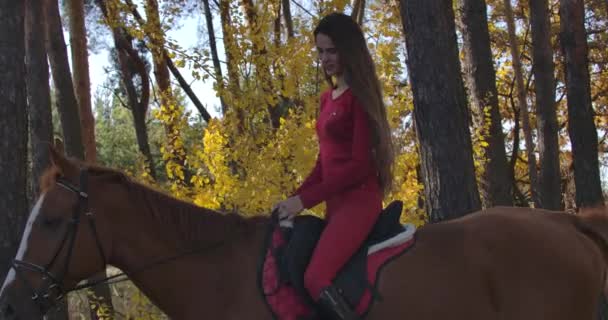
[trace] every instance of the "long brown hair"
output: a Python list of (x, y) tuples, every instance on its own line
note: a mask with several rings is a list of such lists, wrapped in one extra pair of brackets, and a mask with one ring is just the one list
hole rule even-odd
[[(364, 35), (360, 27), (350, 16), (340, 13), (333, 13), (322, 18), (314, 31), (315, 38), (320, 32), (330, 38), (338, 51), (340, 61), (345, 80), (353, 93), (368, 115), (371, 128), (372, 140), (372, 154), (379, 177), (380, 186), (386, 194), (392, 189), (393, 179), (392, 171), (394, 160), (394, 151), (390, 127), (388, 122), (386, 110), (382, 96), (382, 92), (379, 80), (376, 73), (375, 66), (365, 40)], [(335, 87), (332, 78), (325, 73), (325, 76), (331, 87)]]

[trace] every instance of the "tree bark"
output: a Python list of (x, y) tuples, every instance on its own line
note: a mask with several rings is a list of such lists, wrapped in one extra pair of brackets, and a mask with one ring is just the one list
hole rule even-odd
[(14, 258), (27, 217), (28, 206), (27, 189), (27, 111), (25, 70), (25, 60), (24, 1), (0, 0), (0, 65), (0, 138), (0, 171), (2, 175), (0, 182), (0, 283), (4, 283), (5, 278), (10, 267), (10, 261)]
[(501, 121), (496, 84), (496, 74), (493, 63), (488, 26), (486, 6), (485, 0), (459, 0), (459, 7), (464, 46), (465, 57), (464, 61), (466, 81), (469, 91), (469, 98), (476, 115), (476, 126), (482, 130), (482, 135), (488, 146), (483, 148), (485, 161), (480, 183), (484, 207), (491, 207), (501, 205), (513, 205), (512, 190), (512, 183), (509, 173)]
[(540, 171), (538, 183), (538, 199), (540, 207), (552, 210), (560, 210), (562, 205), (558, 134), (558, 128), (555, 98), (555, 88), (554, 69), (548, 0), (530, 0), (530, 18), (532, 37), (533, 61), (533, 70), (535, 81), (536, 104)]
[(71, 75), (58, 5), (58, 0), (44, 0), (47, 5), (46, 10), (47, 51), (50, 62), (53, 80), (56, 90), (57, 109), (59, 111), (67, 155), (73, 157), (84, 160), (84, 152), (78, 104), (76, 98), (73, 87)]
[(366, 7), (366, 0), (360, 0), (361, 2), (357, 17), (357, 22), (361, 27), (363, 26), (365, 9)]
[[(152, 57), (156, 82), (161, 93), (160, 96), (162, 106), (168, 107), (173, 103), (174, 97), (170, 81), (170, 75), (164, 47), (165, 43), (164, 32), (162, 28), (157, 0), (145, 0), (145, 11), (147, 20), (145, 30), (149, 30), (150, 45), (149, 47), (152, 53)], [(175, 121), (172, 123), (165, 123), (165, 132), (168, 141), (167, 144), (170, 150), (171, 159), (166, 159), (174, 162), (184, 169), (184, 172), (188, 172), (186, 165), (185, 153), (182, 146), (176, 143), (179, 138), (180, 133), (175, 126)], [(189, 179), (185, 178), (183, 182), (187, 184)]]
[[(222, 93), (224, 88), (223, 76), (222, 72), (218, 53), (214, 27), (213, 22), (213, 18), (209, 4), (209, 0), (202, 0), (203, 5), (205, 13), (205, 17), (209, 39), (209, 44), (211, 51), (214, 70), (217, 86)], [(222, 114), (225, 115), (227, 111), (227, 107), (223, 97), (220, 95), (220, 99)]]
[(273, 23), (274, 29), (274, 44), (273, 42), (274, 47), (279, 47), (281, 44), (281, 3), (279, 3), (277, 7), (276, 17), (274, 20), (274, 25)]
[(431, 222), (435, 222), (458, 217), (479, 209), (481, 205), (475, 178), (471, 140), (468, 124), (468, 113), (464, 88), (461, 73), (454, 21), (454, 13), (451, 1), (433, 0), (400, 0), (400, 7), (408, 55), (408, 64), (414, 97), (414, 114), (417, 134), (420, 146), (421, 166), (424, 184), (426, 206)]
[(528, 110), (526, 89), (523, 78), (523, 73), (520, 56), (520, 53), (517, 41), (515, 25), (512, 8), (510, 0), (504, 0), (505, 9), (509, 38), (509, 42), (517, 91), (517, 99), (522, 119), (522, 126), (524, 133), (524, 139), (526, 146), (526, 152), (528, 160), (528, 168), (530, 180), (530, 185), (531, 197), (535, 206), (539, 206), (537, 194), (538, 186), (537, 180), (536, 159), (534, 151), (535, 148), (532, 136), (532, 129), (530, 123)]
[(359, 11), (361, 10), (361, 5), (363, 0), (354, 0), (352, 7), (351, 18), (355, 19), (356, 20), (359, 15)]
[(27, 91), (30, 141), (32, 154), (32, 165), (31, 182), (33, 191), (32, 198), (37, 198), (39, 194), (39, 180), (43, 172), (50, 164), (48, 149), (53, 143), (53, 134), (51, 108), (48, 64), (45, 43), (45, 23), (43, 2), (36, 0), (25, 0), (26, 12), (26, 83)]
[(351, 13), (351, 17), (360, 25), (362, 25), (366, 3), (365, 0), (354, 0), (353, 7), (353, 9)]
[[(153, 42), (153, 47), (155, 43), (162, 43), (163, 45), (160, 49), (167, 68), (169, 69), (180, 85), (186, 94), (191, 100), (194, 105), (199, 111), (199, 112), (205, 121), (208, 122), (211, 120), (210, 114), (202, 104), (188, 83), (183, 77), (169, 56), (164, 48), (164, 36), (161, 38), (162, 42), (157, 39)], [(131, 6), (132, 13), (140, 26), (145, 29), (146, 22), (139, 13), (134, 5), (131, 0), (126, 0), (127, 5)], [(158, 4), (156, 7), (156, 15), (158, 16)], [(153, 50), (150, 47), (146, 46), (151, 52)], [(160, 21), (160, 16), (157, 20)]]
[[(226, 57), (226, 63), (228, 75), (227, 95), (232, 99), (232, 97), (238, 96), (241, 90), (240, 83), (240, 79), (237, 62), (233, 51), (236, 50), (237, 43), (231, 29), (232, 21), (230, 10), (230, 0), (219, 0), (220, 18), (222, 27), (223, 41)], [(236, 114), (238, 131), (241, 133), (245, 131), (245, 116), (242, 108), (237, 108), (232, 111)]]
[[(117, 40), (115, 34), (115, 41), (119, 55), (119, 60), (123, 85), (127, 94), (129, 104), (133, 117), (139, 151), (145, 156), (150, 174), (153, 179), (157, 179), (154, 163), (150, 148), (146, 122), (147, 110), (149, 102), (150, 92), (150, 81), (148, 73), (142, 60), (132, 46), (132, 43), (123, 37)], [(133, 79), (136, 74), (140, 77), (141, 85), (141, 96), (138, 96)], [(135, 67), (136, 71), (130, 70)]]
[(145, 7), (148, 27), (158, 33), (150, 36), (152, 45), (149, 47), (152, 53), (154, 68), (154, 74), (159, 88), (163, 94), (161, 94), (161, 101), (163, 105), (169, 105), (170, 101), (162, 96), (164, 94), (171, 95), (171, 91), (170, 76), (166, 60), (164, 59), (165, 53), (164, 48), (165, 42), (164, 33), (162, 30), (158, 8), (157, 0), (146, 0)]
[[(256, 73), (256, 79), (255, 83), (261, 92), (262, 91), (266, 95), (271, 96), (275, 91), (271, 80), (272, 76), (270, 71), (271, 63), (267, 57), (267, 49), (266, 44), (267, 42), (262, 31), (261, 24), (258, 17), (258, 13), (253, 0), (241, 0), (241, 6), (245, 14), (247, 24), (249, 28), (248, 32), (251, 39), (255, 37), (262, 37), (256, 41), (253, 41), (253, 56), (255, 57), (252, 62), (255, 67)], [(280, 125), (280, 113), (277, 106), (268, 104), (265, 102), (261, 102), (267, 104), (266, 108), (269, 116), (269, 121), (273, 129), (277, 129)]]
[(567, 90), (568, 120), (568, 130), (572, 146), (574, 174), (576, 193), (576, 203), (578, 208), (603, 204), (603, 197), (600, 180), (598, 154), (598, 140), (591, 100), (590, 87), (590, 77), (588, 67), (588, 51), (584, 21), (584, 0), (560, 0), (561, 33), (560, 37), (564, 60), (565, 78)]
[(290, 0), (282, 0), (283, 14), (284, 19), (286, 27), (288, 39), (292, 39), (294, 36), (294, 29), (290, 6)]
[[(95, 135), (95, 121), (92, 110), (88, 55), (87, 38), (85, 23), (84, 0), (68, 0), (67, 4), (69, 19), (70, 42), (73, 73), (73, 89), (78, 103), (83, 145), (84, 149), (84, 160), (90, 163), (96, 163), (97, 157)], [(114, 314), (110, 288), (107, 284), (103, 284), (94, 287), (88, 291), (88, 295), (91, 319), (100, 319), (97, 312), (98, 308), (94, 306), (102, 305), (105, 307), (108, 314)], [(106, 276), (105, 272), (102, 276)]]
[[(132, 113), (138, 146), (139, 150), (145, 158), (151, 177), (156, 180), (157, 176), (152, 155), (150, 150), (148, 133), (146, 123), (146, 119), (150, 95), (150, 81), (148, 71), (144, 62), (138, 53), (133, 47), (132, 41), (129, 37), (127, 31), (109, 23), (112, 19), (103, 0), (96, 0), (96, 3), (106, 20), (106, 24), (111, 28), (114, 43), (117, 53), (121, 80), (127, 96), (128, 102), (128, 107)], [(137, 74), (140, 78), (141, 86), (141, 95), (138, 95), (133, 79)]]
[(87, 38), (85, 23), (84, 0), (69, 0), (67, 3), (69, 15), (70, 45), (71, 48), (74, 84), (74, 89), (80, 112), (80, 118), (82, 130), (82, 138), (85, 151), (85, 161), (92, 163), (96, 163), (95, 123), (91, 105), (91, 94), (88, 57)]
[(230, 32), (229, 27), (232, 23), (230, 12), (230, 3), (226, 0), (219, 0), (220, 8), (220, 17), (222, 26), (223, 42), (226, 54), (226, 64), (228, 72), (228, 89), (232, 94), (236, 94), (235, 90), (240, 89), (239, 80), (239, 75), (234, 55), (233, 55), (232, 51), (236, 44), (233, 34)]

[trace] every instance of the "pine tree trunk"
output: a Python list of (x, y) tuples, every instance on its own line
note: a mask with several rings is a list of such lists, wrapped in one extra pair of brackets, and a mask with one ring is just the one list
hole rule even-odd
[(576, 203), (578, 208), (603, 204), (603, 197), (600, 180), (598, 154), (598, 140), (591, 101), (590, 86), (590, 77), (588, 67), (588, 51), (584, 21), (584, 0), (560, 0), (561, 33), (560, 38), (564, 59), (565, 79), (567, 90), (568, 118), (568, 130), (572, 146), (574, 174), (576, 193)]
[[(168, 107), (175, 102), (170, 81), (170, 75), (167, 63), (166, 52), (164, 48), (165, 42), (164, 32), (162, 28), (157, 0), (146, 0), (145, 5), (145, 9), (147, 20), (146, 25), (151, 32), (150, 36), (150, 47), (152, 54), (154, 69), (154, 73), (157, 85), (161, 92), (160, 97), (162, 106)], [(175, 142), (179, 139), (180, 132), (175, 126), (177, 122), (173, 120), (173, 123), (165, 124), (165, 133), (168, 140), (167, 144), (170, 149), (171, 159), (167, 159), (173, 162), (182, 168), (186, 174), (185, 179), (182, 181), (187, 184), (190, 180), (187, 177), (188, 172), (186, 165), (185, 153), (182, 145)]]
[(69, 16), (70, 43), (72, 58), (74, 88), (80, 112), (80, 118), (82, 130), (82, 136), (85, 153), (85, 161), (92, 163), (96, 163), (95, 122), (91, 105), (91, 94), (88, 57), (87, 38), (85, 23), (84, 0), (69, 0), (67, 3)]
[(548, 0), (530, 0), (530, 18), (532, 37), (532, 42), (536, 101), (539, 157), (540, 171), (538, 183), (538, 198), (540, 207), (553, 210), (558, 210), (562, 208), (558, 132), (558, 128), (555, 99), (555, 87), (553, 53), (551, 43), (551, 35)]
[(229, 29), (229, 27), (232, 23), (230, 12), (230, 4), (228, 0), (220, 0), (220, 17), (222, 26), (223, 42), (226, 54), (226, 64), (228, 72), (228, 86), (229, 92), (233, 95), (237, 94), (236, 90), (240, 89), (239, 80), (239, 75), (235, 59), (231, 49), (237, 45), (233, 35)]
[[(274, 95), (275, 90), (271, 80), (272, 76), (270, 71), (271, 63), (267, 57), (267, 50), (266, 45), (267, 41), (262, 30), (261, 26), (263, 22), (259, 19), (258, 11), (253, 0), (241, 0), (241, 6), (244, 12), (249, 30), (248, 29), (250, 40), (257, 36), (259, 41), (253, 41), (253, 54), (255, 58), (253, 62), (256, 72), (256, 79), (255, 84), (261, 92), (268, 96)], [(280, 124), (280, 113), (277, 106), (271, 105), (264, 101), (259, 104), (266, 104), (266, 108), (269, 116), (269, 121), (273, 129), (277, 129)]]
[[(152, 155), (150, 150), (148, 133), (146, 123), (146, 119), (150, 95), (150, 81), (147, 69), (142, 59), (133, 47), (132, 39), (128, 38), (128, 33), (117, 26), (112, 26), (111, 28), (115, 47), (118, 55), (121, 80), (128, 99), (128, 108), (132, 113), (138, 146), (139, 150), (145, 158), (146, 164), (152, 179), (156, 180), (157, 176)], [(94, 0), (100, 9), (107, 25), (111, 25), (110, 21), (116, 17), (110, 17), (104, 0)], [(132, 78), (139, 74), (141, 86), (141, 97), (139, 97)]]
[(287, 35), (288, 39), (290, 39), (294, 37), (294, 29), (293, 22), (290, 5), (290, 0), (282, 0), (283, 14), (283, 15), (285, 22), (287, 31)]
[(414, 97), (414, 113), (417, 134), (420, 146), (421, 168), (424, 184), (426, 208), (431, 222), (459, 217), (481, 208), (481, 204), (475, 178), (466, 99), (461, 73), (454, 21), (454, 13), (451, 1), (435, 0), (400, 0), (401, 13), (408, 55), (408, 65)]
[[(223, 76), (220, 63), (214, 29), (212, 12), (209, 4), (209, 0), (202, 0), (203, 5), (205, 13), (205, 17), (209, 39), (209, 44), (211, 51), (216, 81), (221, 93), (224, 88)], [(225, 115), (227, 111), (227, 107), (225, 102), (222, 96), (220, 96), (220, 99), (222, 114)]]
[(26, 12), (26, 75), (28, 107), (32, 165), (31, 179), (33, 192), (33, 198), (37, 198), (39, 191), (39, 180), (43, 172), (50, 164), (48, 151), (53, 142), (53, 137), (48, 64), (45, 43), (45, 22), (43, 1), (35, 0), (25, 0)]
[[(153, 159), (150, 148), (146, 123), (146, 119), (150, 93), (150, 80), (143, 61), (134, 49), (131, 42), (123, 37), (117, 39), (121, 35), (116, 33), (114, 35), (117, 49), (119, 53), (119, 60), (123, 85), (128, 96), (129, 106), (132, 113), (139, 151), (145, 156), (151, 177), (156, 181), (157, 177)], [(138, 70), (134, 72), (141, 78), (141, 97), (138, 96), (133, 79), (135, 74), (131, 70), (134, 66)]]
[[(211, 116), (196, 95), (189, 84), (181, 74), (164, 48), (165, 42), (164, 31), (161, 29), (156, 29), (161, 27), (160, 22), (160, 17), (158, 11), (158, 3), (154, 0), (146, 3), (146, 9), (154, 10), (149, 13), (155, 20), (149, 24), (144, 20), (131, 0), (125, 0), (125, 2), (131, 9), (131, 11), (141, 28), (149, 32), (148, 37), (151, 38), (151, 46), (146, 46), (145, 42), (141, 42), (147, 49), (159, 55), (158, 58), (164, 59), (164, 63), (174, 77), (177, 81), (184, 92), (190, 99), (199, 112), (203, 119), (207, 122), (211, 121)], [(156, 34), (151, 30), (160, 30), (160, 37)], [(157, 6), (149, 9), (148, 4)], [(172, 97), (173, 93), (168, 97), (162, 97), (165, 99)]]
[(46, 41), (48, 54), (51, 67), (53, 81), (56, 89), (56, 96), (57, 106), (60, 116), (64, 139), (65, 149), (68, 156), (83, 160), (84, 158), (84, 151), (78, 104), (74, 92), (67, 52), (60, 15), (58, 4), (58, 0), (44, 0), (47, 5), (46, 9), (47, 37)]
[[(165, 53), (164, 49), (165, 41), (164, 34), (162, 30), (158, 8), (157, 0), (146, 0), (146, 6), (145, 4), (146, 11), (147, 23), (152, 32), (158, 33), (151, 37), (151, 41), (152, 43), (151, 48), (153, 59), (154, 69), (154, 73), (159, 89), (164, 93), (171, 96), (171, 91), (170, 76), (166, 61), (164, 57)], [(161, 95), (161, 102), (164, 105), (169, 105), (170, 100), (162, 97), (164, 95)]]
[(366, 0), (359, 0), (361, 1), (361, 5), (356, 18), (357, 23), (362, 27), (363, 26), (365, 10), (366, 6)]
[(487, 144), (483, 156), (486, 160), (480, 182), (484, 207), (491, 207), (501, 205), (512, 205), (512, 183), (507, 160), (496, 86), (496, 75), (491, 51), (485, 0), (459, 0), (459, 7), (465, 54), (464, 65), (471, 106), (474, 111), (476, 126), (481, 129), (484, 140)]
[(4, 283), (5, 278), (10, 267), (10, 262), (15, 256), (28, 213), (27, 182), (27, 112), (25, 68), (25, 60), (24, 1), (0, 0), (0, 56), (0, 138), (0, 171), (2, 175), (0, 182), (0, 283)]
[(359, 12), (361, 8), (361, 4), (363, 0), (354, 0), (352, 4), (352, 7), (351, 18), (356, 19), (358, 18)]
[(505, 9), (509, 38), (509, 42), (515, 79), (517, 94), (517, 99), (522, 119), (522, 126), (524, 133), (524, 140), (526, 145), (526, 149), (528, 164), (528, 169), (530, 181), (530, 194), (535, 206), (539, 206), (537, 194), (538, 186), (537, 177), (535, 149), (532, 134), (532, 129), (530, 124), (527, 100), (526, 87), (523, 78), (523, 72), (521, 63), (519, 47), (518, 46), (513, 12), (510, 0), (504, 0)]
[(353, 4), (353, 9), (351, 13), (351, 17), (356, 20), (358, 24), (362, 26), (365, 8), (366, 3), (365, 0), (355, 0)]

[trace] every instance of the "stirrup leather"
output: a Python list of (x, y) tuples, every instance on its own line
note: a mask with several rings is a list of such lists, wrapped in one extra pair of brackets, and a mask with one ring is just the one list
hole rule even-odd
[(334, 286), (329, 286), (324, 289), (321, 292), (318, 303), (322, 309), (322, 312), (328, 316), (332, 319), (339, 320), (358, 320), (361, 318), (359, 316), (349, 305)]

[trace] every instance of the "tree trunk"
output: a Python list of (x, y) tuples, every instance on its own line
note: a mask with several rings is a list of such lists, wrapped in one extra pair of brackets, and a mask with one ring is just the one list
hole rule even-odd
[[(278, 3), (278, 6), (275, 8), (277, 9), (273, 25), (274, 29), (274, 41), (273, 43), (274, 47), (279, 47), (281, 44), (281, 6), (282, 3)], [(277, 64), (273, 63), (273, 66)], [(276, 68), (275, 70), (274, 69), (276, 75)]]
[(515, 25), (512, 8), (510, 0), (504, 0), (505, 9), (509, 38), (509, 42), (516, 85), (518, 104), (522, 119), (522, 125), (524, 133), (524, 139), (526, 146), (526, 151), (527, 155), (531, 197), (535, 206), (539, 206), (538, 199), (536, 193), (538, 189), (537, 181), (536, 158), (534, 151), (535, 148), (532, 136), (532, 129), (530, 125), (529, 114), (528, 110), (526, 89), (523, 78), (523, 72), (521, 62), (519, 49), (517, 41)]
[(15, 256), (27, 217), (28, 209), (27, 186), (27, 110), (25, 72), (25, 60), (24, 1), (0, 0), (0, 65), (0, 138), (0, 171), (2, 175), (0, 182), (0, 283), (4, 283), (5, 278), (10, 267), (10, 262)]
[[(202, 0), (203, 5), (204, 7), (206, 24), (209, 37), (209, 44), (211, 51), (216, 81), (216, 82), (221, 93), (224, 89), (223, 75), (222, 72), (218, 53), (213, 22), (213, 18), (209, 4), (209, 0)], [(223, 97), (220, 94), (220, 101), (221, 105), (222, 115), (225, 115), (227, 111), (227, 107)]]
[(47, 50), (50, 62), (53, 80), (56, 90), (56, 96), (57, 106), (60, 116), (67, 155), (73, 157), (84, 160), (84, 152), (78, 104), (74, 92), (68, 58), (61, 21), (58, 4), (58, 0), (44, 0), (47, 5), (46, 11), (47, 13), (46, 19), (47, 27)]
[[(164, 46), (165, 42), (164, 32), (162, 28), (159, 12), (157, 0), (146, 0), (145, 5), (145, 11), (147, 19), (147, 30), (150, 30), (149, 38), (151, 43), (150, 48), (152, 53), (155, 79), (160, 90), (161, 104), (166, 107), (170, 106), (174, 102), (174, 97), (171, 86), (170, 77)], [(165, 131), (167, 138), (167, 144), (171, 158), (166, 163), (173, 162), (182, 168), (187, 173), (185, 154), (182, 145), (176, 143), (181, 133), (176, 127), (177, 119), (169, 123), (165, 123)], [(189, 179), (185, 178), (183, 182), (187, 184)]]
[(422, 172), (424, 183), (426, 207), (431, 222), (459, 217), (481, 208), (480, 199), (475, 179), (470, 132), (468, 126), (468, 113), (464, 88), (461, 73), (454, 21), (454, 13), (451, 1), (435, 0), (400, 0), (400, 8), (404, 30), (408, 55), (408, 64), (414, 97), (414, 112), (417, 135), (419, 140)]
[(294, 29), (290, 6), (290, 0), (282, 0), (283, 14), (283, 15), (285, 22), (287, 33), (287, 35), (288, 39), (292, 39), (294, 36)]
[(588, 67), (588, 49), (586, 41), (586, 32), (584, 22), (584, 0), (560, 0), (561, 33), (560, 38), (564, 59), (565, 79), (567, 90), (568, 118), (568, 130), (572, 147), (576, 194), (576, 203), (578, 208), (603, 204), (603, 197), (600, 180), (598, 154), (598, 140), (591, 101), (590, 88), (590, 77)]
[[(116, 34), (115, 41), (119, 55), (119, 60), (123, 85), (128, 96), (129, 106), (133, 116), (134, 124), (139, 151), (145, 156), (150, 174), (153, 179), (157, 179), (154, 163), (149, 144), (146, 122), (147, 109), (149, 104), (150, 88), (150, 81), (148, 73), (142, 60), (132, 46), (132, 42), (125, 39), (121, 39), (116, 42)], [(135, 74), (139, 75), (141, 83), (141, 97), (138, 96), (133, 79)], [(131, 67), (136, 67), (138, 71), (132, 72)]]
[[(226, 57), (226, 63), (228, 75), (228, 86), (227, 94), (231, 98), (239, 95), (241, 90), (240, 87), (240, 79), (237, 62), (234, 55), (234, 51), (237, 45), (235, 37), (231, 30), (232, 20), (230, 10), (230, 0), (219, 0), (220, 14), (220, 18), (222, 27), (223, 41)], [(237, 126), (239, 133), (243, 133), (245, 129), (244, 125), (245, 121), (245, 116), (242, 108), (237, 108), (232, 111), (236, 113), (237, 122)]]
[(496, 75), (491, 51), (485, 0), (459, 0), (459, 7), (464, 45), (465, 58), (464, 62), (466, 79), (472, 108), (475, 112), (476, 126), (481, 129), (484, 140), (488, 144), (484, 149), (484, 156), (485, 161), (480, 183), (484, 207), (491, 207), (501, 205), (512, 205), (512, 182), (509, 174), (500, 114), (496, 84)]
[[(181, 74), (169, 56), (164, 48), (164, 43), (163, 44), (163, 48), (161, 48), (159, 52), (163, 54), (163, 58), (167, 67), (184, 91), (185, 94), (189, 97), (191, 101), (198, 110), (201, 115), (206, 122), (210, 122), (211, 118), (210, 114), (202, 104), (188, 83)], [(137, 21), (143, 29), (148, 30), (149, 26), (146, 26), (146, 23), (131, 0), (124, 0), (131, 9), (132, 13)], [(158, 38), (151, 44), (159, 43)], [(148, 50), (152, 51), (152, 49), (147, 46), (142, 42)], [(162, 40), (164, 41), (164, 34)], [(158, 7), (156, 11), (158, 13)]]
[(358, 24), (362, 26), (365, 8), (366, 3), (365, 0), (355, 0), (353, 4), (353, 9), (351, 13), (351, 17), (356, 20)]
[(79, 107), (83, 143), (85, 151), (85, 161), (92, 163), (96, 163), (95, 125), (95, 121), (92, 110), (91, 103), (91, 91), (90, 84), (88, 54), (86, 29), (84, 20), (85, 14), (83, 0), (69, 0), (67, 3), (69, 15), (70, 44), (72, 56), (72, 60), (74, 83), (74, 89)]
[(366, 7), (366, 0), (360, 0), (361, 2), (357, 17), (357, 22), (361, 27), (363, 26), (365, 9)]
[(354, 0), (352, 7), (351, 18), (355, 19), (355, 20), (357, 19), (359, 15), (359, 11), (361, 10), (361, 5), (363, 0)]
[[(139, 151), (144, 155), (148, 169), (153, 180), (157, 179), (153, 158), (150, 150), (149, 141), (146, 123), (146, 119), (150, 95), (150, 81), (148, 71), (144, 62), (135, 49), (133, 48), (132, 39), (128, 38), (127, 31), (116, 26), (112, 26), (110, 22), (114, 17), (110, 17), (106, 6), (104, 0), (96, 0), (96, 3), (106, 20), (106, 24), (111, 28), (115, 46), (118, 56), (121, 79), (128, 99), (128, 108), (132, 113), (138, 146)], [(139, 75), (141, 84), (141, 97), (139, 97), (133, 80), (134, 75)]]
[(238, 93), (234, 90), (240, 89), (239, 80), (239, 75), (235, 59), (231, 49), (237, 45), (233, 35), (229, 29), (232, 23), (230, 12), (230, 4), (228, 0), (219, 0), (220, 8), (220, 18), (221, 20), (224, 46), (226, 54), (226, 64), (228, 72), (228, 89), (233, 95)]
[(509, 167), (510, 178), (512, 182), (513, 194), (514, 206), (528, 206), (528, 202), (527, 200), (519, 188), (515, 176), (515, 169), (519, 155), (520, 135), (520, 112), (513, 100), (512, 96), (510, 96), (509, 101), (513, 111), (513, 119), (514, 123), (513, 130), (513, 145)]
[[(269, 96), (273, 95), (276, 92), (272, 83), (272, 76), (270, 71), (271, 63), (267, 57), (267, 50), (266, 45), (267, 41), (262, 30), (261, 24), (263, 23), (258, 17), (258, 13), (253, 0), (241, 0), (241, 5), (244, 12), (249, 30), (248, 30), (250, 39), (254, 39), (254, 37), (260, 37), (257, 41), (253, 41), (253, 56), (256, 57), (252, 62), (255, 68), (256, 76), (255, 84), (264, 95)], [(277, 129), (280, 125), (279, 116), (280, 118), (280, 113), (277, 107), (269, 104), (265, 101), (259, 103), (268, 105), (266, 107), (269, 117), (269, 121), (273, 129)]]
[(31, 180), (33, 192), (32, 196), (36, 199), (39, 194), (39, 179), (46, 168), (50, 165), (49, 148), (53, 143), (53, 133), (50, 96), (48, 63), (45, 45), (45, 23), (43, 2), (36, 0), (26, 0), (26, 75), (28, 107), (32, 164)]
[(150, 35), (152, 45), (150, 47), (152, 52), (154, 68), (154, 73), (158, 86), (162, 93), (161, 96), (161, 103), (164, 105), (169, 105), (170, 101), (168, 98), (163, 98), (164, 94), (168, 95), (172, 95), (171, 91), (170, 76), (166, 60), (164, 59), (165, 53), (164, 48), (165, 42), (164, 33), (162, 29), (158, 8), (157, 0), (146, 0), (145, 8), (147, 20), (147, 24), (152, 31), (157, 34)]
[[(87, 38), (84, 16), (85, 18), (84, 4), (84, 0), (68, 0), (67, 4), (69, 15), (70, 45), (72, 56), (73, 75), (74, 79), (73, 83), (77, 101), (78, 102), (83, 144), (85, 153), (85, 161), (92, 163), (97, 162), (97, 157), (95, 135), (95, 121), (92, 110), (90, 85)], [(108, 314), (114, 314), (110, 289), (108, 284), (102, 284), (87, 290), (89, 302), (91, 319), (101, 319), (96, 311), (100, 309), (98, 306), (103, 305)], [(105, 272), (99, 277), (106, 277)]]
[(562, 209), (558, 132), (558, 128), (555, 99), (555, 87), (553, 53), (551, 43), (551, 35), (548, 0), (530, 0), (530, 18), (532, 37), (533, 61), (533, 68), (535, 83), (536, 104), (540, 171), (538, 183), (538, 199), (540, 207), (552, 210), (558, 210)]

